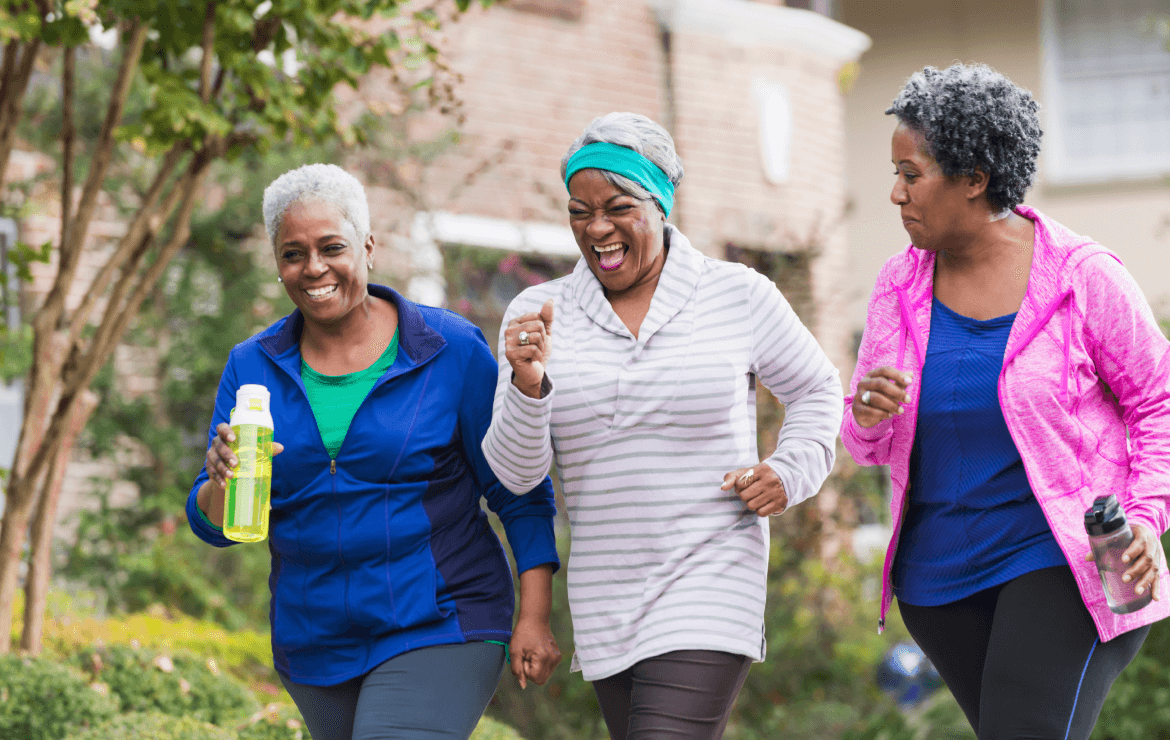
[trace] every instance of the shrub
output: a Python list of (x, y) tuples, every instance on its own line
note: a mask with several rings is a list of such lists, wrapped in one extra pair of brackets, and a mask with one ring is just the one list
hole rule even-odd
[(216, 624), (183, 616), (173, 619), (151, 613), (137, 613), (100, 620), (95, 618), (47, 620), (45, 630), (45, 646), (61, 656), (70, 656), (93, 645), (132, 644), (162, 652), (188, 652), (214, 659), (218, 666), (240, 677), (258, 678), (275, 683), (269, 635), (245, 629), (228, 631)]
[(308, 730), (304, 726), (302, 718), (295, 706), (270, 703), (262, 710), (256, 713), (239, 729), (238, 740), (311, 740)]
[(155, 712), (125, 714), (99, 726), (69, 735), (65, 740), (123, 740), (139, 738), (153, 740), (235, 740), (233, 734), (212, 724), (202, 722), (190, 717), (177, 717)]
[(82, 650), (74, 658), (77, 665), (107, 686), (123, 712), (160, 712), (167, 715), (189, 717), (218, 725), (246, 716), (256, 708), (256, 703), (247, 689), (231, 677), (221, 674), (213, 661), (183, 654), (169, 655), (123, 646), (111, 646), (102, 648)]
[(486, 717), (483, 717), (470, 737), (470, 740), (524, 740), (517, 731), (506, 725)]
[(23, 740), (57, 740), (75, 727), (98, 724), (110, 718), (117, 710), (114, 702), (89, 686), (81, 673), (41, 658), (32, 659), (3, 654), (0, 658), (0, 738), (19, 738)]

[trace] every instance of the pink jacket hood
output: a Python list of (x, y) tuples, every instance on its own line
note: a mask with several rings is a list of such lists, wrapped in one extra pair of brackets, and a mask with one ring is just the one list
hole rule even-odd
[[(1071, 568), (1102, 641), (1170, 615), (1170, 582), (1163, 581), (1162, 599), (1126, 616), (1110, 612), (1094, 563), (1084, 561), (1089, 548), (1082, 515), (1097, 495), (1116, 494), (1131, 524), (1141, 524), (1161, 535), (1170, 524), (1170, 344), (1161, 332), (1144, 295), (1114, 253), (1026, 206), (1015, 210), (1036, 223), (1033, 257), (1026, 293), (1011, 329), (997, 390), (1009, 431), (1021, 455), (1030, 485)], [(893, 534), (885, 559), (879, 632), (892, 600), (890, 576), (909, 486), (909, 460), (915, 433), (918, 388), (912, 383), (905, 413), (868, 429), (858, 426), (849, 408), (859, 381), (869, 370), (886, 365), (912, 372), (916, 382), (920, 377), (929, 337), (935, 254), (909, 246), (883, 265), (868, 305), (867, 319), (842, 426), (843, 444), (859, 464), (891, 466)], [(1170, 577), (1163, 561), (1159, 578)]]

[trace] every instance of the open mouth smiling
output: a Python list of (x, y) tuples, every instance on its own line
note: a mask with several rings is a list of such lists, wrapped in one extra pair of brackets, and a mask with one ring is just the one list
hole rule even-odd
[(598, 259), (599, 266), (604, 270), (614, 270), (621, 266), (629, 249), (628, 245), (621, 243), (615, 243), (607, 245), (593, 245), (592, 248)]
[(330, 285), (317, 288), (308, 288), (304, 291), (312, 300), (321, 300), (331, 296), (337, 291), (337, 285)]

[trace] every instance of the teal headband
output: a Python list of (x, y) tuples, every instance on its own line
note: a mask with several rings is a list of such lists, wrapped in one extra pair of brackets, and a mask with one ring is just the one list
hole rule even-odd
[(673, 206), (675, 188), (662, 170), (648, 159), (627, 147), (603, 142), (596, 142), (583, 147), (571, 156), (566, 166), (565, 181), (567, 189), (570, 180), (574, 174), (583, 169), (597, 169), (609, 171), (626, 177), (644, 187), (660, 205), (665, 215), (669, 216)]

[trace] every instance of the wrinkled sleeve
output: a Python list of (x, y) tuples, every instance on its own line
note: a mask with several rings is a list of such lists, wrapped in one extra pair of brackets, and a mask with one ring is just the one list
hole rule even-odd
[(886, 284), (887, 263), (880, 272), (867, 306), (866, 321), (858, 353), (858, 358), (850, 384), (849, 394), (844, 397), (844, 410), (840, 430), (843, 445), (857, 464), (864, 466), (875, 465), (886, 465), (890, 463), (894, 419), (886, 419), (869, 428), (860, 426), (853, 415), (851, 408), (860, 380), (870, 371), (878, 367), (876, 347), (883, 322), (887, 293), (880, 289)]
[(833, 467), (836, 451), (836, 438), (841, 419), (841, 386), (839, 372), (772, 282), (753, 271), (749, 291), (749, 307), (752, 336), (751, 370), (785, 407), (785, 415), (776, 450), (765, 460), (783, 483), (791, 507), (815, 495)]
[[(520, 295), (510, 305), (502, 321), (498, 344), (498, 369), (491, 423), (483, 440), (483, 455), (499, 480), (507, 489), (518, 495), (526, 494), (546, 479), (553, 461), (553, 451), (550, 429), (551, 413), (555, 390), (546, 372), (540, 399), (532, 399), (521, 393), (511, 381), (512, 369), (505, 355), (504, 332), (512, 319), (524, 313), (524, 294)], [(556, 327), (554, 318), (553, 337), (554, 352)]]
[[(205, 462), (204, 466), (200, 471), (189, 494), (186, 506), (186, 514), (189, 525), (196, 536), (208, 543), (217, 547), (225, 547), (238, 544), (224, 536), (222, 528), (213, 526), (198, 507), (197, 496), (200, 487), (209, 480)], [(216, 427), (221, 423), (229, 421), (230, 413), (233, 406), (238, 385), (233, 366), (232, 359), (229, 355), (229, 359), (222, 374), (216, 396), (213, 414), (208, 433), (208, 449), (216, 435)]]
[(554, 532), (555, 502), (551, 481), (547, 473), (523, 496), (513, 495), (500, 481), (483, 453), (480, 442), (488, 431), (492, 418), (492, 396), (497, 366), (484, 339), (477, 329), (476, 340), (472, 345), (465, 377), (459, 416), (460, 432), (465, 454), (479, 488), (487, 500), (489, 508), (499, 516), (517, 564), (517, 572), (522, 572), (551, 562), (554, 572), (559, 568)]
[(1109, 255), (1097, 255), (1086, 260), (1082, 288), (1077, 289), (1084, 294), (1084, 321), (1090, 353), (1099, 375), (1118, 398), (1129, 435), (1130, 471), (1125, 512), (1131, 523), (1139, 523), (1162, 535), (1170, 526), (1170, 343), (1162, 333), (1149, 305), (1139, 287), (1125, 268)]

